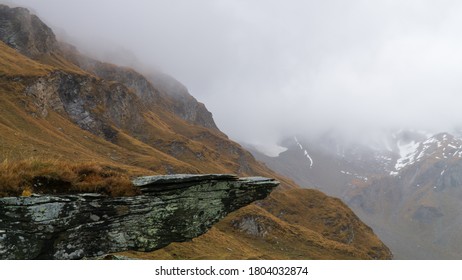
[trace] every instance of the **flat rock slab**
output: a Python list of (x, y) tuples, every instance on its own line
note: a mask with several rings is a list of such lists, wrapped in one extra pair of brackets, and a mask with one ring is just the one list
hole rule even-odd
[(229, 213), (260, 199), (264, 198), (280, 183), (272, 179), (259, 177), (241, 178), (229, 174), (183, 175), (174, 175), (138, 177), (132, 182), (142, 190), (142, 195), (131, 197), (109, 197), (97, 194), (87, 194), (50, 196), (12, 197), (0, 198), (0, 259), (76, 259), (97, 257), (109, 253), (129, 250), (148, 251), (156, 250), (173, 242), (187, 241), (204, 233), (214, 224)]
[(175, 174), (173, 175), (166, 175), (148, 176), (144, 176), (136, 178), (132, 181), (135, 186), (144, 186), (160, 184), (178, 183), (191, 182), (203, 181), (208, 180), (236, 180), (240, 179), (235, 175), (231, 174)]

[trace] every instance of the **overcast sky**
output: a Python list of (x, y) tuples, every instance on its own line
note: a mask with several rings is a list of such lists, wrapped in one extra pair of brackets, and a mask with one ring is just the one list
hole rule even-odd
[(31, 8), (63, 38), (78, 46), (82, 50), (103, 58), (118, 59), (114, 62), (130, 64), (134, 61), (159, 68), (175, 77), (187, 86), (191, 94), (204, 103), (213, 114), (218, 126), (235, 140), (258, 143), (275, 142), (284, 136), (296, 134), (315, 134), (334, 127), (360, 134), (374, 127), (412, 127), (443, 131), (462, 121), (462, 1), (365, 1), (324, 0), (320, 1), (237, 0), (133, 0), (127, 1), (91, 0), (16, 0), (10, 2)]

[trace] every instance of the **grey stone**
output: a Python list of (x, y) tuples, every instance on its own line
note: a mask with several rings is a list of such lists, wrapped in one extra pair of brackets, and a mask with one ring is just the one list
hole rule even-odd
[(36, 16), (32, 14), (25, 8), (11, 8), (5, 5), (0, 5), (0, 40), (4, 42), (11, 47), (18, 50), (20, 53), (33, 58), (56, 51), (59, 47), (54, 34), (50, 28), (46, 25)]
[(163, 183), (171, 184), (174, 183), (179, 183), (194, 182), (206, 180), (236, 180), (239, 178), (235, 175), (231, 174), (175, 174), (171, 175), (146, 176), (139, 177), (133, 180), (133, 185), (141, 187), (152, 185), (159, 185)]
[(186, 241), (205, 233), (211, 226), (229, 213), (254, 201), (264, 198), (280, 183), (272, 179), (257, 177), (240, 179), (233, 175), (226, 174), (186, 175), (178, 175), (141, 177), (134, 180), (135, 185), (141, 188), (142, 194), (134, 197), (118, 197), (114, 198), (101, 195), (87, 194), (51, 196), (11, 197), (0, 198), (0, 259), (72, 259), (91, 258), (110, 253), (129, 250), (150, 251), (161, 248), (172, 242)]

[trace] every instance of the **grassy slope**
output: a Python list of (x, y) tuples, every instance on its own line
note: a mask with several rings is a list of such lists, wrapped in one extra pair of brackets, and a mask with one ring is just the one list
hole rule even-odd
[(55, 67), (38, 63), (27, 58), (0, 42), (0, 107), (1, 111), (0, 118), (0, 160), (16, 160), (33, 158), (58, 158), (63, 160), (78, 161), (84, 162), (90, 160), (121, 165), (125, 168), (137, 170), (151, 169), (155, 172), (163, 172), (164, 170), (154, 168), (165, 163), (173, 165), (190, 172), (197, 170), (197, 169), (137, 140), (120, 130), (120, 143), (112, 143), (81, 129), (62, 115), (51, 111), (46, 118), (35, 117), (37, 107), (23, 94), (24, 84), (29, 79), (49, 74)]
[[(346, 259), (353, 258), (390, 257), (370, 229), (353, 218), (354, 214), (339, 201), (333, 200), (315, 191), (295, 189), (291, 181), (275, 174), (263, 165), (255, 161), (252, 156), (237, 144), (230, 141), (221, 133), (190, 124), (159, 108), (154, 108), (143, 116), (149, 126), (149, 134), (155, 138), (157, 145), (150, 145), (135, 138), (126, 131), (120, 131), (117, 143), (112, 143), (81, 129), (61, 114), (50, 111), (46, 118), (36, 117), (34, 104), (22, 92), (28, 79), (45, 75), (56, 69), (74, 73), (80, 70), (58, 57), (44, 61), (53, 65), (46, 65), (30, 60), (0, 42), (0, 161), (45, 160), (53, 159), (64, 162), (84, 163), (89, 161), (124, 169), (131, 175), (166, 173), (169, 166), (174, 167), (176, 172), (193, 173), (237, 173), (241, 175), (260, 175), (279, 178), (287, 190), (276, 192), (259, 206), (254, 204), (233, 213), (206, 234), (189, 243), (173, 244), (152, 254), (128, 253), (150, 258), (231, 258), (238, 259), (257, 258), (272, 259), (299, 258)], [(251, 219), (258, 226), (267, 230), (263, 235), (249, 233), (242, 222)], [(353, 227), (360, 238), (355, 238), (353, 243), (341, 239), (345, 228)], [(181, 144), (187, 150), (176, 158), (168, 154), (173, 142)], [(322, 222), (311, 218), (319, 215), (324, 216), (334, 215), (332, 219)], [(381, 253), (369, 253), (375, 247), (382, 248)], [(201, 160), (195, 156), (198, 152), (204, 156)], [(241, 169), (244, 162), (248, 165), (246, 169)], [(349, 217), (348, 222), (343, 221), (342, 217)]]
[(7, 45), (0, 41), (0, 76), (38, 76), (46, 74), (54, 68), (52, 67), (32, 60), (24, 56), (20, 55), (14, 50), (7, 46)]
[[(371, 259), (382, 259), (390, 257), (390, 253), (380, 240), (373, 234), (371, 229), (363, 224), (348, 207), (336, 199), (327, 196), (318, 191), (305, 189), (293, 189), (282, 191), (276, 191), (267, 199), (262, 202), (248, 206), (229, 215), (206, 234), (186, 243), (174, 243), (160, 250), (148, 253), (140, 252), (126, 252), (122, 254), (131, 257), (150, 259), (183, 259), (187, 258), (202, 259)], [(252, 227), (254, 220), (257, 228)]]

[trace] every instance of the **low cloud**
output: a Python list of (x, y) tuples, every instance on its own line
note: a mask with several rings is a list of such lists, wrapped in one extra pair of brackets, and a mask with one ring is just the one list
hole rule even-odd
[(185, 84), (193, 95), (205, 104), (213, 114), (220, 128), (236, 140), (264, 145), (274, 143), (287, 136), (300, 135), (313, 136), (332, 129), (359, 136), (372, 130), (410, 127), (435, 131), (448, 130), (461, 124), (457, 117), (462, 101), (462, 35), (460, 31), (462, 8), (460, 1), (275, 1), (204, 0), (200, 1), (175, 0), (171, 1), (101, 1), (15, 0), (15, 4), (30, 7), (61, 36), (86, 52), (107, 60), (132, 66), (155, 67), (169, 73)]

